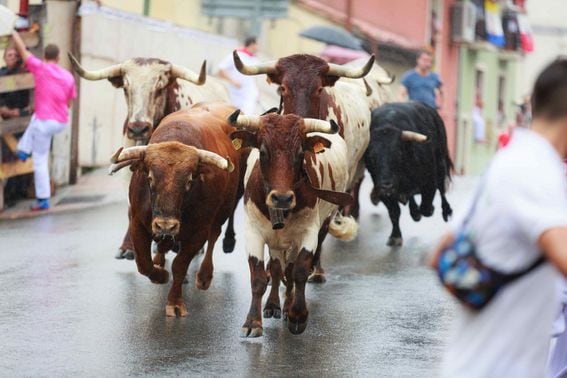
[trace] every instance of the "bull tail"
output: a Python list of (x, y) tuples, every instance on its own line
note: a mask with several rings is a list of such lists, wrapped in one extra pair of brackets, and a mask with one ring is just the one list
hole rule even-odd
[(330, 222), (329, 227), (329, 233), (336, 238), (340, 240), (346, 241), (350, 241), (354, 239), (357, 235), (358, 229), (358, 224), (355, 219), (351, 216), (344, 216), (338, 212)]

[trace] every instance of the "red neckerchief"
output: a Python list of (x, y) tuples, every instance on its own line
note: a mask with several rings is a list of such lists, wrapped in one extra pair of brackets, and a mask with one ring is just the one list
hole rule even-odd
[(242, 52), (251, 57), (255, 56), (254, 55), (253, 53), (249, 51), (246, 47), (242, 47), (236, 50), (239, 52)]

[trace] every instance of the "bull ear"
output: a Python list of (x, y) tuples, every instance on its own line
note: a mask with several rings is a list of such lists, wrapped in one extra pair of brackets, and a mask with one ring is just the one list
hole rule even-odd
[(256, 134), (246, 130), (236, 130), (231, 133), (230, 136), (233, 146), (237, 150), (241, 149), (239, 148), (252, 147), (257, 148)]
[(108, 79), (114, 87), (118, 88), (122, 88), (124, 84), (122, 76), (117, 76), (113, 77), (109, 77)]
[(335, 85), (335, 84), (340, 78), (339, 76), (329, 75), (325, 75), (323, 79), (323, 86), (327, 86), (331, 87)]
[(304, 143), (303, 147), (304, 151), (310, 151), (314, 153), (318, 153), (323, 152), (326, 148), (330, 148), (330, 147), (332, 143), (327, 139), (317, 135), (315, 136), (307, 137)]
[(276, 73), (268, 73), (267, 76), (266, 81), (267, 79), (268, 84), (274, 83), (280, 85), (281, 85), (281, 80), (280, 75), (279, 75)]

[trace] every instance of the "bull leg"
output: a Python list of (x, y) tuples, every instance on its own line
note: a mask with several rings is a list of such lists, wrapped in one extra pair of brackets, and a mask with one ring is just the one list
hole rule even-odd
[(413, 220), (417, 222), (420, 221), (421, 217), (421, 214), (418, 207), (416, 202), (414, 196), (410, 196), (409, 203), (410, 214)]
[(234, 219), (234, 211), (233, 211), (228, 220), (227, 228), (226, 229), (223, 240), (223, 252), (226, 253), (230, 253), (234, 251), (235, 244)]
[(271, 289), (268, 297), (265, 304), (263, 314), (265, 318), (281, 318), (281, 311), (279, 293), (279, 288), (281, 279), (283, 274), (280, 259), (276, 258), (270, 258), (269, 265), (268, 263), (271, 280)]
[(329, 216), (322, 225), (318, 235), (318, 242), (315, 254), (314, 253), (313, 263), (314, 269), (308, 279), (308, 282), (313, 283), (322, 283), (326, 282), (325, 273), (324, 269), (322, 267), (321, 261), (322, 245), (328, 233), (329, 225), (331, 219)]
[(173, 283), (168, 295), (168, 300), (166, 306), (166, 317), (174, 317), (178, 316), (183, 317), (187, 316), (187, 309), (182, 296), (182, 287), (190, 262), (197, 253), (199, 249), (197, 242), (192, 244), (182, 242), (181, 249), (173, 260), (172, 267)]
[(169, 278), (169, 274), (166, 270), (159, 266), (154, 265), (151, 258), (151, 235), (144, 229), (142, 224), (133, 219), (130, 223), (129, 232), (132, 238), (136, 252), (135, 257), (136, 262), (139, 273), (148, 277), (153, 283), (164, 284), (168, 282)]
[(423, 216), (428, 217), (433, 216), (434, 211), (433, 201), (436, 190), (435, 188), (423, 188), (421, 191), (421, 197), (420, 212)]
[[(132, 240), (128, 231), (127, 230), (122, 243), (117, 252), (115, 256), (116, 259), (123, 259), (125, 258), (129, 260), (133, 260), (135, 256), (134, 247)], [(129, 224), (131, 221), (131, 211), (129, 206), (128, 208), (128, 214)]]
[(349, 192), (353, 197), (354, 200), (352, 205), (348, 206), (344, 208), (343, 215), (348, 216), (352, 216), (356, 220), (358, 220), (360, 211), (359, 194), (361, 186), (364, 176), (362, 176), (360, 180), (357, 181)]
[(211, 230), (207, 242), (207, 248), (202, 262), (199, 271), (196, 276), (195, 285), (198, 289), (203, 290), (207, 290), (209, 287), (213, 277), (213, 258), (212, 260), (214, 246), (221, 232), (220, 226)]
[(288, 328), (292, 334), (299, 334), (303, 333), (307, 325), (308, 315), (308, 311), (306, 306), (305, 293), (305, 286), (312, 266), (313, 258), (313, 253), (303, 248), (300, 252), (295, 262), (293, 270), (293, 279), (295, 287), (293, 298), (288, 314)]
[(158, 243), (157, 245), (157, 249), (156, 253), (153, 258), (153, 261), (154, 265), (158, 265), (163, 268), (165, 265), (165, 255), (169, 250), (170, 245), (165, 243)]
[(286, 289), (284, 305), (283, 310), (283, 320), (288, 321), (288, 316), (293, 298), (294, 281), (293, 280), (293, 272), (294, 264), (290, 262), (286, 267), (284, 274), (286, 279), (285, 281)]
[(250, 308), (245, 322), (241, 330), (241, 337), (257, 337), (262, 336), (263, 333), (261, 313), (262, 315), (262, 297), (266, 290), (267, 286), (267, 281), (266, 272), (264, 268), (264, 262), (253, 256), (249, 256), (248, 260), (250, 272), (252, 299)]
[(445, 190), (441, 191), (442, 209), (442, 215), (445, 222), (447, 222), (449, 218), (452, 214), (453, 212), (451, 207), (447, 200), (444, 191)]
[(399, 205), (397, 200), (389, 198), (383, 199), (383, 203), (384, 203), (388, 210), (389, 216), (393, 227), (392, 232), (388, 240), (387, 245), (393, 247), (398, 247), (402, 245), (403, 241), (401, 231), (399, 226), (400, 210)]

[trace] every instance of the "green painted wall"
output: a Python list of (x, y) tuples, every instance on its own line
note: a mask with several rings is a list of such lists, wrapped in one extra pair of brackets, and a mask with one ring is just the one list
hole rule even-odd
[[(458, 103), (458, 128), (456, 166), (458, 173), (474, 175), (480, 174), (496, 151), (498, 134), (515, 118), (515, 107), (513, 102), (516, 97), (516, 71), (519, 55), (512, 53), (501, 51), (484, 44), (472, 47), (461, 47), (460, 56)], [(475, 101), (477, 71), (482, 71), (481, 85), (482, 89), (483, 116), (485, 121), (485, 143), (477, 143), (474, 139), (474, 129), (472, 121), (472, 112)], [(498, 99), (499, 81), (500, 77), (504, 77), (504, 97), (503, 106), (505, 117), (503, 122), (499, 122)]]

